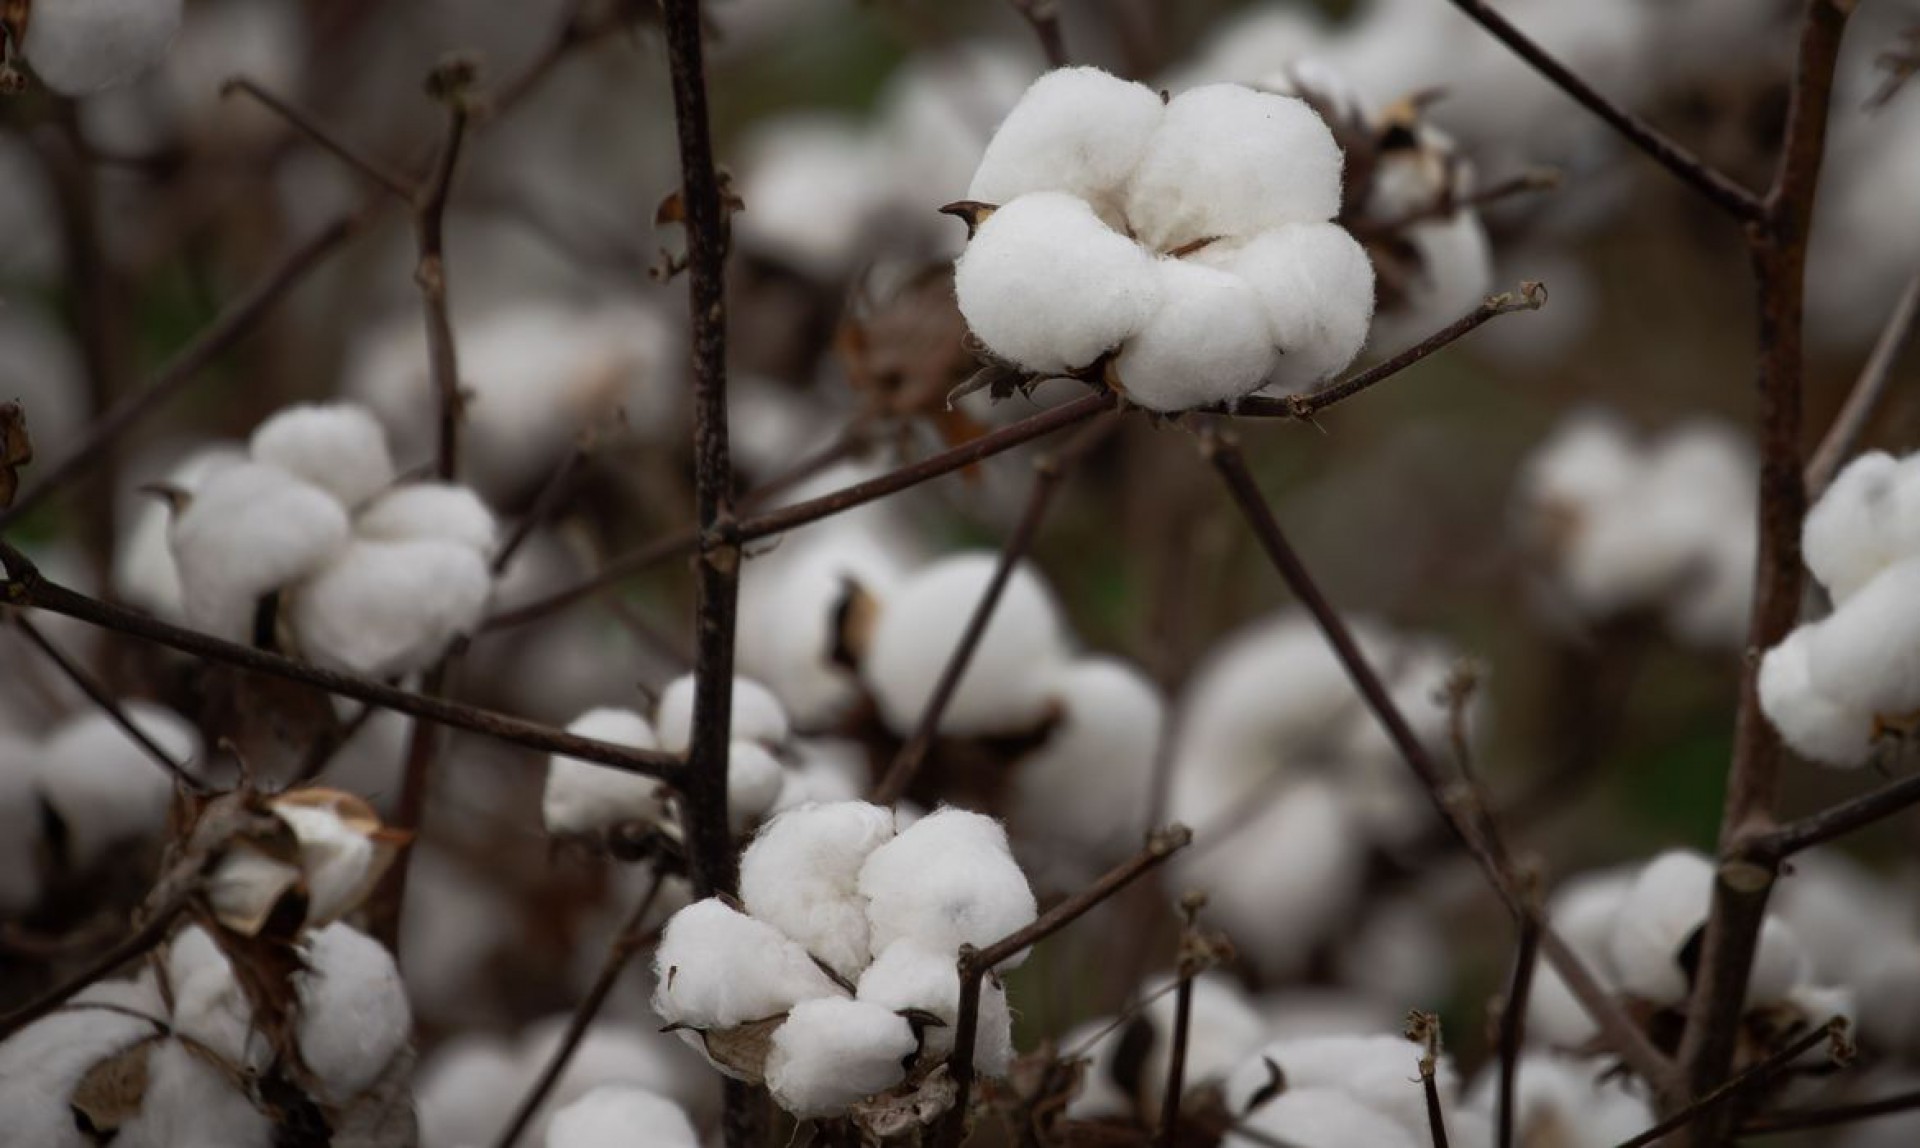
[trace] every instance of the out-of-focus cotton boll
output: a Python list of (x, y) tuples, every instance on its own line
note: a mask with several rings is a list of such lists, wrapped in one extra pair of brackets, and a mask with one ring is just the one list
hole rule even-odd
[(1053, 70), (1035, 81), (995, 131), (974, 174), (967, 198), (1004, 206), (1016, 198), (1037, 191), (1063, 192), (1087, 202), (1104, 215), (1120, 211), (1121, 186), (1137, 170), (1166, 111), (1158, 95), (1145, 86), (1121, 80), (1094, 67)]
[(383, 430), (370, 411), (353, 403), (299, 405), (284, 409), (257, 427), (248, 443), (253, 462), (273, 466), (328, 492), (346, 507), (355, 508), (392, 483), (395, 473)]
[[(110, 845), (159, 833), (164, 827), (173, 785), (167, 772), (111, 718), (100, 712), (87, 712), (53, 731), (39, 752), (39, 785), (42, 795), (66, 827), (69, 861), (83, 868), (102, 857)], [(122, 702), (124, 715), (177, 763), (190, 764), (201, 752), (197, 732), (175, 713), (143, 701)]]
[(890, 159), (895, 209), (908, 217), (931, 219), (932, 209), (967, 196), (977, 164), (998, 124), (1017, 103), (1039, 70), (1029, 55), (998, 41), (981, 40), (913, 57), (889, 79), (877, 100), (876, 141)]
[[(1713, 864), (1699, 854), (1674, 850), (1657, 857), (1642, 870), (1619, 907), (1607, 955), (1623, 989), (1654, 1004), (1677, 1004), (1685, 999), (1690, 984), (1682, 953), (1706, 919), (1714, 881)], [(1793, 931), (1777, 918), (1769, 918), (1763, 926), (1749, 986), (1749, 1002), (1766, 1003), (1781, 1000), (1811, 975), (1810, 962)]]
[(1221, 268), (1245, 280), (1253, 289), (1266, 313), (1271, 344), (1280, 350), (1279, 360), (1269, 373), (1264, 393), (1287, 394), (1299, 392), (1347, 367), (1367, 341), (1375, 293), (1375, 274), (1364, 249), (1344, 229), (1332, 224), (1308, 222), (1288, 224), (1266, 232), (1245, 243), (1215, 243), (1194, 253), (1193, 262)]
[(308, 970), (295, 976), (301, 1007), (296, 1037), (302, 1060), (331, 1098), (338, 1102), (369, 1090), (409, 1041), (412, 1022), (405, 991), (392, 956), (376, 941), (342, 923), (334, 923), (311, 935), (306, 954)]
[(1229, 1133), (1225, 1142), (1238, 1148), (1248, 1148), (1271, 1140), (1304, 1148), (1330, 1148), (1364, 1144), (1372, 1148), (1419, 1148), (1420, 1142), (1391, 1119), (1336, 1089), (1318, 1087), (1286, 1090), (1248, 1115), (1244, 1121), (1249, 1129), (1262, 1134), (1261, 1139)]
[(1071, 663), (1057, 674), (1050, 687), (1061, 717), (1042, 746), (1022, 760), (1013, 775), (1014, 801), (1010, 822), (1023, 846), (1062, 868), (1061, 876), (1085, 879), (1137, 848), (1146, 823), (1154, 767), (1165, 725), (1165, 704), (1157, 688), (1137, 668), (1114, 659), (1090, 658)]
[(189, 135), (215, 145), (258, 141), (285, 122), (257, 101), (247, 97), (223, 97), (222, 88), (228, 77), (243, 76), (284, 97), (295, 97), (304, 75), (301, 14), (297, 5), (279, 0), (219, 0), (194, 4), (159, 74), (174, 116)]
[[(1657, 1122), (1657, 1113), (1635, 1082), (1608, 1072), (1604, 1060), (1581, 1060), (1550, 1054), (1533, 1053), (1521, 1056), (1515, 1077), (1514, 1124), (1517, 1144), (1555, 1145), (1564, 1148), (1609, 1148), (1645, 1131)], [(1492, 1118), (1498, 1103), (1498, 1072), (1490, 1068), (1477, 1079), (1468, 1100), (1469, 1107)]]
[[(1639, 874), (1623, 868), (1579, 875), (1560, 884), (1546, 905), (1548, 919), (1566, 944), (1585, 961), (1602, 985), (1611, 985), (1615, 978), (1608, 947), (1623, 905)], [(1552, 965), (1543, 961), (1536, 970), (1527, 1015), (1527, 1031), (1534, 1041), (1556, 1049), (1581, 1047), (1598, 1031), (1593, 1021)]]
[(845, 994), (811, 959), (804, 948), (771, 925), (735, 911), (715, 898), (688, 905), (669, 921), (653, 959), (657, 980), (652, 1006), (665, 1021), (695, 1029), (725, 1028), (782, 1014), (803, 1000)]
[(180, 576), (184, 614), (192, 626), (231, 640), (247, 639), (258, 599), (317, 572), (347, 546), (349, 527), (342, 503), (321, 488), (292, 476), (278, 467), (249, 461), (222, 468), (208, 476), (182, 511), (176, 512), (170, 531), (170, 547)]
[[(790, 733), (788, 718), (778, 699), (765, 686), (748, 678), (736, 677), (733, 682), (730, 707), (730, 733), (733, 739), (771, 746), (785, 741)], [(692, 730), (696, 685), (693, 675), (684, 675), (668, 685), (661, 696), (656, 715), (656, 726), (662, 748), (669, 752), (684, 752), (688, 747)]]
[[(88, 417), (82, 401), (87, 392), (77, 347), (64, 331), (18, 299), (12, 299), (0, 312), (0, 395), (22, 406), (37, 457), (52, 460), (67, 454)], [(0, 162), (0, 182), (12, 178)], [(0, 216), (9, 206), (0, 200)]]
[[(887, 724), (902, 735), (915, 729), (954, 650), (958, 647), (973, 611), (992, 579), (999, 560), (995, 554), (976, 552), (950, 556), (914, 572), (888, 595), (860, 670)], [(996, 607), (943, 714), (938, 728), (943, 734), (972, 736), (1032, 729), (1046, 717), (1051, 703), (1044, 686), (1066, 656), (1066, 637), (1056, 601), (1047, 586), (1028, 565), (1014, 567)]]
[(1806, 643), (1808, 672), (1818, 691), (1855, 707), (1892, 718), (1920, 710), (1920, 612), (1915, 595), (1920, 592), (1920, 560), (1907, 560), (1884, 571), (1838, 607), (1831, 616), (1809, 627)]
[(809, 738), (796, 741), (791, 748), (797, 763), (784, 774), (782, 790), (772, 812), (781, 812), (809, 804), (856, 801), (866, 792), (870, 779), (870, 769), (864, 747), (854, 741), (825, 738)]
[[(1400, 1036), (1376, 1035), (1372, 1036), (1334, 1036), (1275, 1040), (1242, 1063), (1227, 1081), (1225, 1092), (1230, 1113), (1246, 1113), (1252, 1099), (1271, 1081), (1268, 1060), (1278, 1067), (1287, 1087), (1275, 1104), (1296, 1091), (1327, 1089), (1340, 1092), (1398, 1127), (1415, 1144), (1425, 1143), (1428, 1126), (1426, 1102), (1417, 1071), (1422, 1049)], [(1443, 1054), (1436, 1063), (1435, 1082), (1444, 1110), (1450, 1110), (1459, 1087), (1451, 1059)], [(1266, 1106), (1253, 1109), (1252, 1120), (1259, 1121)], [(1351, 1140), (1338, 1143), (1381, 1143), (1373, 1140)]]
[(876, 149), (857, 123), (842, 117), (816, 113), (782, 116), (759, 124), (743, 143), (741, 197), (747, 205), (735, 226), (739, 241), (746, 249), (763, 254), (817, 278), (833, 280), (843, 277), (866, 255), (865, 242), (871, 221), (887, 193), (887, 157)]
[(34, 6), (21, 48), (35, 73), (48, 87), (63, 95), (81, 97), (130, 80), (159, 62), (179, 28), (182, 16), (182, 0), (56, 0)]
[[(1222, 1082), (1268, 1039), (1268, 1025), (1244, 992), (1227, 977), (1208, 973), (1193, 979), (1184, 1079), (1188, 1089)], [(1140, 999), (1152, 998), (1139, 1015), (1152, 1031), (1152, 1042), (1136, 1071), (1143, 1093), (1114, 1108), (1118, 1092), (1104, 1099), (1097, 1090), (1083, 1091), (1069, 1106), (1069, 1114), (1077, 1118), (1142, 1115), (1155, 1121), (1163, 1100), (1177, 1006), (1176, 995), (1162, 991), (1172, 986), (1172, 978), (1162, 976), (1141, 986)], [(1120, 1054), (1126, 1026), (1120, 1026), (1090, 1047), (1089, 1079), (1111, 1079), (1115, 1058)]]
[(1768, 908), (1795, 931), (1812, 960), (1814, 975), (1827, 983), (1854, 983), (1863, 975), (1860, 970), (1875, 961), (1877, 954), (1907, 945), (1916, 931), (1916, 910), (1904, 885), (1886, 880), (1836, 849), (1822, 847), (1796, 854), (1790, 870), (1781, 873)]
[[(543, 817), (548, 832), (559, 835), (597, 833), (625, 824), (664, 824), (667, 818), (667, 793), (657, 780), (556, 754), (550, 756), (543, 800)], [(569, 733), (639, 750), (659, 749), (659, 743), (652, 725), (638, 713), (618, 708), (598, 708), (581, 715), (566, 727)]]
[[(168, 539), (172, 511), (161, 501), (141, 492), (139, 504), (122, 513), (132, 519), (115, 552), (111, 575), (112, 588), (123, 601), (170, 621), (183, 617), (183, 589)], [(215, 445), (192, 451), (167, 473), (165, 483), (192, 496), (212, 474), (245, 458), (244, 452), (231, 445)]]
[(596, 1088), (553, 1114), (544, 1141), (546, 1148), (626, 1148), (634, 1142), (636, 1130), (644, 1130), (651, 1148), (699, 1148), (699, 1137), (684, 1109), (677, 1102), (637, 1086), (606, 1085)]
[[(1853, 92), (1853, 99), (1836, 93), (1834, 121), (1829, 131), (1823, 193), (1817, 198), (1807, 277), (1808, 330), (1811, 337), (1837, 346), (1864, 347), (1879, 333), (1920, 255), (1920, 236), (1904, 224), (1904, 209), (1920, 195), (1920, 164), (1914, 161), (1916, 142), (1920, 140), (1920, 106), (1908, 98), (1896, 98), (1880, 109), (1859, 110), (1880, 82), (1881, 69), (1872, 58), (1894, 35), (1893, 29), (1874, 37), (1863, 21), (1853, 25), (1845, 42), (1839, 93)], [(1904, 6), (1889, 5), (1881, 9), (1890, 17), (1905, 11)]]
[(1164, 281), (1150, 252), (1109, 227), (1083, 199), (1058, 191), (1036, 191), (1006, 202), (982, 223), (955, 265), (955, 295), (971, 329), (992, 352), (1038, 374), (1061, 374), (1086, 367), (1139, 332), (1160, 307)]
[(857, 888), (861, 869), (872, 852), (894, 836), (894, 816), (890, 810), (859, 801), (797, 809), (779, 815), (763, 827), (740, 858), (740, 889), (742, 901), (749, 914), (777, 927), (842, 976), (854, 978), (871, 958), (865, 899)]
[(472, 632), (481, 619), (492, 587), (487, 560), (466, 545), (431, 539), (389, 541), (362, 539), (351, 542), (339, 556), (300, 585), (286, 613), (300, 652), (315, 662), (379, 678), (415, 672), (433, 664), (458, 636)]
[(907, 1020), (876, 1004), (839, 998), (804, 1001), (794, 1007), (786, 1022), (774, 1032), (766, 1065), (766, 1083), (777, 1104), (802, 1119), (840, 1115), (854, 1103), (897, 1084), (904, 1076), (904, 1060), (918, 1045)]
[(1801, 626), (1764, 655), (1757, 683), (1762, 709), (1783, 739), (1796, 753), (1821, 764), (1843, 767), (1861, 765), (1873, 757), (1874, 713), (1837, 702), (1814, 686), (1809, 655), (1814, 626)]
[[(964, 943), (983, 948), (1034, 921), (1037, 905), (1025, 877), (1011, 855), (1003, 827), (990, 817), (957, 809), (942, 809), (917, 821), (871, 853), (860, 870), (857, 889), (868, 899), (871, 947), (880, 952), (900, 939), (910, 938), (930, 948), (954, 952)], [(1025, 951), (1003, 961), (1002, 968), (1014, 967), (1025, 959)]]
[(1184, 67), (1178, 78), (1190, 81), (1170, 85), (1176, 91), (1201, 83), (1226, 82), (1252, 85), (1271, 75), (1278, 68), (1316, 56), (1328, 41), (1329, 29), (1316, 13), (1288, 6), (1260, 5), (1242, 9), (1214, 25), (1196, 58)]
[[(951, 1053), (958, 1016), (960, 985), (956, 955), (951, 951), (929, 947), (909, 937), (887, 946), (859, 976), (856, 998), (896, 1012), (915, 1008), (940, 1018), (944, 1025), (927, 1027), (922, 1034), (923, 1048), (935, 1057)], [(1012, 1019), (1004, 987), (992, 976), (981, 982), (974, 1059), (975, 1071), (990, 1078), (1004, 1075), (1012, 1062)]]
[(477, 494), (463, 486), (434, 482), (421, 482), (398, 487), (378, 497), (355, 517), (354, 532), (358, 537), (388, 541), (431, 539), (464, 545), (483, 557), (490, 556), (496, 544), (498, 530), (495, 516)]
[(1372, 347), (1376, 353), (1389, 354), (1414, 344), (1476, 308), (1487, 296), (1493, 284), (1492, 250), (1485, 228), (1475, 211), (1462, 210), (1437, 220), (1407, 226), (1403, 238), (1412, 248), (1416, 270), (1399, 284), (1394, 307), (1382, 307), (1374, 321)]

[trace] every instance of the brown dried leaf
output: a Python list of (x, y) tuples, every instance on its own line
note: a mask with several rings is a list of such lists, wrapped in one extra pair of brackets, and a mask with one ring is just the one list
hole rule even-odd
[(773, 1033), (786, 1021), (786, 1013), (728, 1028), (702, 1031), (701, 1036), (709, 1057), (716, 1063), (754, 1083), (763, 1081)]
[(912, 1091), (896, 1095), (884, 1094), (855, 1104), (849, 1114), (854, 1123), (876, 1141), (886, 1141), (929, 1126), (952, 1107), (957, 1097), (957, 1088), (943, 1065), (934, 1071)]
[(76, 1123), (83, 1131), (103, 1140), (109, 1139), (140, 1110), (148, 1084), (148, 1062), (154, 1047), (163, 1038), (152, 1036), (140, 1040), (96, 1063), (83, 1074), (72, 1091), (69, 1101)]

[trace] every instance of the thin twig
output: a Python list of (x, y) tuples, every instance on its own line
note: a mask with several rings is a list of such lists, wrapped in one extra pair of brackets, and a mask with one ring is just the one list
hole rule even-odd
[(1517, 1099), (1517, 1073), (1525, 1036), (1525, 1021), (1537, 959), (1539, 932), (1530, 915), (1519, 922), (1519, 938), (1510, 987), (1502, 1007), (1498, 1038), (1499, 1072), (1496, 1110), (1497, 1148), (1514, 1148)]
[(1908, 282), (1841, 409), (1806, 466), (1804, 479), (1809, 502), (1816, 501), (1857, 447), (1861, 437), (1885, 395), (1895, 366), (1912, 337), (1920, 311), (1920, 272)]
[(184, 888), (158, 907), (144, 924), (93, 961), (78, 974), (0, 1018), (0, 1041), (4, 1041), (18, 1031), (50, 1014), (90, 986), (106, 977), (126, 963), (147, 953), (164, 939), (172, 925), (186, 909), (189, 900), (188, 889)]
[(1760, 1115), (1747, 1120), (1740, 1128), (1741, 1135), (1769, 1135), (1852, 1124), (1884, 1116), (1909, 1112), (1920, 1107), (1920, 1090), (1911, 1090), (1868, 1101), (1816, 1108), (1790, 1109)]
[(1422, 1044), (1422, 1054), (1417, 1063), (1417, 1072), (1423, 1091), (1432, 1148), (1449, 1148), (1449, 1139), (1445, 1122), (1445, 1116), (1436, 1078), (1441, 1044), (1441, 1025), (1437, 1015), (1416, 1010), (1409, 1017), (1408, 1038)]
[(1637, 116), (1618, 105), (1566, 67), (1522, 32), (1484, 0), (1452, 0), (1453, 4), (1548, 79), (1696, 191), (1740, 221), (1749, 222), (1759, 218), (1763, 211), (1760, 200)]
[(592, 443), (583, 437), (568, 453), (542, 484), (530, 506), (495, 554), (489, 567), (495, 580), (502, 576), (514, 557), (530, 537), (556, 514), (569, 492), (575, 477), (592, 451)]
[(1847, 1026), (1845, 1019), (1835, 1017), (1683, 1106), (1649, 1129), (1619, 1144), (1615, 1148), (1645, 1148), (1678, 1129), (1717, 1113), (1726, 1111), (1726, 1103), (1744, 1091), (1771, 1078), (1808, 1051), (1824, 1042), (1835, 1044), (1837, 1060), (1841, 1058)]
[(414, 196), (414, 188), (411, 182), (341, 138), (310, 114), (266, 89), (247, 76), (232, 76), (221, 85), (220, 93), (224, 98), (236, 92), (246, 95), (273, 112), (298, 133), (328, 152), (403, 202), (411, 202)]
[(552, 1092), (631, 959), (651, 942), (643, 933), (645, 922), (664, 884), (665, 873), (657, 869), (645, 894), (610, 945), (595, 981), (572, 1015), (560, 1042), (548, 1059), (536, 1081), (518, 1105), (512, 1118), (495, 1142), (494, 1148), (511, 1148), (524, 1132), (540, 1106)]
[(1840, 838), (1920, 804), (1920, 775), (1914, 775), (1891, 782), (1882, 787), (1819, 812), (1781, 826), (1751, 839), (1749, 847), (1752, 854), (1779, 863), (1795, 854)]

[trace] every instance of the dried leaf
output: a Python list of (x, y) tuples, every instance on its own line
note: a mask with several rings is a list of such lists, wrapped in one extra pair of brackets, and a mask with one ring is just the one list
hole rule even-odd
[(880, 607), (879, 599), (857, 581), (848, 577), (843, 579), (844, 593), (835, 609), (833, 630), (834, 644), (829, 653), (829, 660), (834, 664), (853, 670), (857, 669), (865, 655), (878, 622)]
[(957, 1097), (957, 1088), (943, 1065), (929, 1075), (917, 1088), (903, 1094), (874, 1097), (854, 1105), (849, 1114), (856, 1125), (876, 1141), (887, 1141), (931, 1124), (951, 1108)]
[(700, 1033), (708, 1055), (717, 1064), (742, 1078), (754, 1083), (763, 1081), (773, 1033), (786, 1021), (786, 1013), (724, 1029), (705, 1030)]
[(33, 448), (28, 432), (24, 410), (17, 402), (0, 402), (0, 509), (11, 508), (19, 486), (18, 468), (26, 466), (33, 460)]
[(147, 1090), (149, 1057), (161, 1036), (152, 1036), (140, 1040), (96, 1063), (83, 1074), (73, 1089), (69, 1101), (76, 1123), (81, 1130), (103, 1141), (109, 1139), (139, 1111)]

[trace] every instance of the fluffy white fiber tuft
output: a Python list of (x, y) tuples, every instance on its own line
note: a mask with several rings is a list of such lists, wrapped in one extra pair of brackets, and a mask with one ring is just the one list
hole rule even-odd
[[(775, 745), (786, 740), (790, 732), (787, 716), (778, 699), (761, 684), (745, 678), (735, 677), (731, 700), (731, 736), (736, 740)], [(684, 752), (688, 747), (693, 721), (695, 678), (691, 675), (684, 675), (669, 684), (662, 693), (656, 714), (656, 726), (662, 748), (670, 752)]]
[[(158, 834), (164, 829), (173, 787), (170, 777), (114, 720), (103, 713), (91, 709), (57, 728), (38, 751), (38, 791), (66, 827), (69, 861), (83, 869), (104, 856), (110, 846)], [(178, 763), (189, 763), (201, 753), (198, 731), (173, 712), (140, 700), (121, 703), (124, 715)]]
[(1762, 709), (1785, 741), (1796, 753), (1821, 764), (1844, 767), (1862, 764), (1872, 756), (1873, 715), (1869, 710), (1850, 708), (1815, 689), (1808, 655), (1813, 626), (1796, 627), (1781, 644), (1767, 651), (1761, 663), (1757, 686)]
[(1158, 95), (1146, 86), (1130, 83), (1093, 67), (1053, 70), (1035, 81), (1000, 125), (987, 146), (968, 192), (969, 199), (1001, 205), (1035, 191), (1059, 191), (1099, 205), (1112, 198), (1138, 167), (1166, 111)]
[(1367, 341), (1375, 297), (1375, 273), (1363, 247), (1338, 225), (1316, 222), (1285, 224), (1243, 243), (1214, 243), (1194, 254), (1193, 261), (1226, 270), (1248, 282), (1265, 310), (1269, 337), (1279, 359), (1269, 373), (1266, 390), (1282, 394), (1298, 392), (1334, 375), (1353, 361)]
[(684, 1109), (677, 1102), (641, 1087), (603, 1084), (553, 1114), (545, 1137), (545, 1148), (631, 1148), (637, 1133), (643, 1133), (648, 1148), (698, 1148), (700, 1140)]
[(1229, 1134), (1225, 1143), (1244, 1148), (1275, 1141), (1304, 1148), (1345, 1148), (1350, 1145), (1365, 1145), (1369, 1148), (1419, 1148), (1422, 1144), (1397, 1123), (1339, 1090), (1324, 1087), (1288, 1089), (1244, 1118), (1248, 1128), (1263, 1135), (1258, 1139), (1248, 1136)]
[(305, 955), (310, 969), (294, 977), (301, 1005), (297, 1039), (301, 1058), (330, 1098), (339, 1101), (361, 1094), (375, 1083), (411, 1039), (412, 1018), (398, 968), (388, 951), (372, 938), (339, 922), (311, 934)]
[(310, 660), (380, 679), (422, 670), (439, 658), (457, 637), (472, 631), (480, 621), (493, 587), (487, 558), (465, 544), (429, 538), (400, 541), (356, 539), (330, 563), (301, 584), (291, 598), (287, 614), (297, 646)]
[[(656, 780), (559, 755), (551, 755), (541, 807), (547, 832), (558, 835), (589, 834), (627, 823), (655, 824), (664, 820), (666, 795)], [(658, 749), (658, 742), (651, 724), (636, 712), (615, 708), (598, 708), (581, 715), (566, 727), (568, 733), (642, 750)]]
[[(859, 976), (856, 998), (896, 1012), (914, 1008), (938, 1016), (944, 1025), (923, 1030), (924, 1048), (934, 1056), (951, 1053), (958, 1016), (960, 985), (956, 954), (906, 938), (887, 946)], [(974, 1055), (974, 1069), (983, 1076), (996, 1077), (1006, 1074), (1013, 1057), (1012, 1020), (1005, 989), (995, 977), (986, 977), (981, 984)]]
[(668, 923), (654, 955), (656, 982), (652, 1008), (666, 1021), (696, 1029), (725, 1028), (778, 1015), (805, 1000), (845, 994), (811, 959), (804, 948), (773, 926), (732, 909), (717, 899), (706, 899), (680, 910)]
[(1113, 365), (1120, 385), (1130, 400), (1151, 410), (1174, 411), (1235, 399), (1260, 388), (1276, 368), (1277, 355), (1269, 320), (1259, 293), (1245, 277), (1193, 261), (1166, 259), (1155, 262), (1161, 304), (1129, 340)]
[(879, 1005), (839, 997), (805, 1001), (794, 1007), (786, 1022), (775, 1031), (766, 1065), (766, 1083), (777, 1104), (801, 1118), (837, 1116), (854, 1103), (893, 1086), (904, 1077), (904, 1060), (918, 1046), (907, 1020)]
[(437, 482), (419, 482), (398, 487), (379, 496), (356, 516), (353, 529), (360, 538), (389, 541), (437, 540), (466, 546), (481, 556), (490, 558), (496, 545), (498, 528), (494, 515), (481, 498), (467, 487)]
[(275, 467), (329, 492), (347, 508), (357, 507), (393, 482), (395, 473), (383, 429), (370, 411), (354, 403), (296, 405), (282, 410), (255, 429), (248, 445), (253, 461)]
[(232, 465), (209, 476), (173, 520), (169, 541), (182, 586), (184, 616), (192, 626), (231, 640), (246, 640), (257, 599), (314, 573), (345, 548), (350, 530), (347, 515), (340, 502), (324, 489), (294, 477), (277, 467), (251, 462)]
[[(957, 809), (942, 809), (917, 821), (871, 853), (860, 870), (857, 889), (869, 899), (870, 945), (879, 952), (901, 939), (911, 939), (931, 949), (955, 953), (962, 944), (986, 946), (1034, 921), (1037, 905), (1023, 873), (1011, 855), (1004, 828), (990, 817)], [(1024, 951), (1008, 959), (1002, 967), (1012, 967), (1025, 959)]]
[(745, 909), (754, 917), (774, 925), (844, 977), (857, 977), (871, 958), (865, 898), (858, 889), (860, 871), (872, 852), (894, 836), (893, 811), (869, 803), (851, 801), (800, 808), (782, 813), (763, 827), (740, 859), (740, 893)]

